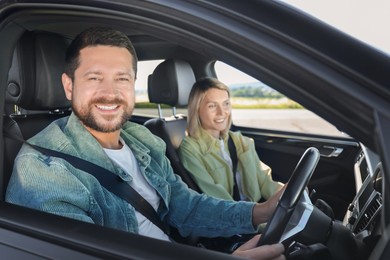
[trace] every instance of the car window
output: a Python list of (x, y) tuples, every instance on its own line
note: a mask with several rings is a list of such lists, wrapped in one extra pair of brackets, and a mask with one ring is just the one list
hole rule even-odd
[(338, 130), (338, 129), (323, 119), (277, 91), (258, 80), (218, 60), (215, 64), (215, 69), (218, 79), (225, 83), (231, 89), (232, 103), (233, 108), (232, 113), (233, 123), (238, 126), (258, 128), (294, 132), (298, 132), (331, 136), (346, 136)]
[[(238, 126), (293, 132), (316, 134), (331, 136), (346, 136), (335, 127), (317, 115), (306, 109), (296, 102), (290, 99), (256, 79), (218, 60), (215, 64), (215, 69), (218, 79), (228, 85), (231, 90), (233, 110), (232, 115), (233, 123)], [(141, 115), (151, 117), (158, 117), (158, 112), (157, 105), (149, 102), (147, 90), (148, 77), (163, 60), (139, 61), (138, 66), (137, 78), (135, 86), (136, 100), (134, 115)], [(172, 116), (172, 111), (171, 107), (162, 107), (163, 116)], [(182, 114), (187, 114), (187, 110), (179, 107), (176, 112)]]
[(146, 61), (139, 61), (137, 68), (137, 78), (135, 84), (135, 88), (136, 102), (134, 112), (135, 115), (144, 115), (153, 117), (157, 117), (158, 115), (157, 105), (149, 102), (147, 89), (148, 83), (148, 79), (149, 75), (153, 73), (154, 69), (164, 60), (150, 60)]

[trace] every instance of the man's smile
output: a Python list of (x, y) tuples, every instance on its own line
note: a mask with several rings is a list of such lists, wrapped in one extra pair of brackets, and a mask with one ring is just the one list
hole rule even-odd
[(101, 110), (107, 111), (111, 111), (114, 110), (120, 106), (116, 105), (96, 105), (97, 108)]

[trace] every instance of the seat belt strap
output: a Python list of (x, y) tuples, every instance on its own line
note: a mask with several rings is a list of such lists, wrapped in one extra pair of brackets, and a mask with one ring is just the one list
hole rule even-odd
[(228, 141), (228, 146), (230, 155), (232, 162), (232, 168), (234, 184), (233, 187), (233, 199), (236, 201), (240, 201), (241, 199), (240, 193), (239, 192), (238, 185), (236, 177), (237, 173), (237, 163), (238, 159), (235, 145), (230, 135), (229, 134)]

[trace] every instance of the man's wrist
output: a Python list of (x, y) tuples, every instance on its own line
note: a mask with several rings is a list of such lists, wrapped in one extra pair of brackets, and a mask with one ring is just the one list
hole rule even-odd
[(267, 203), (256, 203), (253, 208), (253, 224), (254, 226), (258, 226), (260, 224), (267, 222), (269, 217), (269, 208), (267, 205)]

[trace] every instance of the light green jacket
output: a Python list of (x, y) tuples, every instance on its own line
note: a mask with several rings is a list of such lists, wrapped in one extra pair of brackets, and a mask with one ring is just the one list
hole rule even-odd
[[(181, 160), (184, 166), (191, 174), (193, 178), (203, 192), (212, 196), (223, 199), (233, 200), (233, 183), (234, 185), (232, 170), (227, 162), (221, 156), (219, 152), (221, 148), (218, 140), (210, 135), (205, 130), (201, 129), (201, 134), (198, 140), (192, 137), (187, 136), (180, 145), (179, 154)], [(244, 136), (239, 132), (229, 132), (236, 147), (238, 160), (237, 166), (238, 172), (241, 176), (241, 192), (251, 201), (257, 202), (262, 198), (267, 199), (283, 186), (283, 184), (272, 180), (271, 172), (271, 168), (261, 162), (256, 152), (253, 139)], [(225, 148), (228, 152), (228, 144), (227, 146), (228, 134), (224, 138)]]

